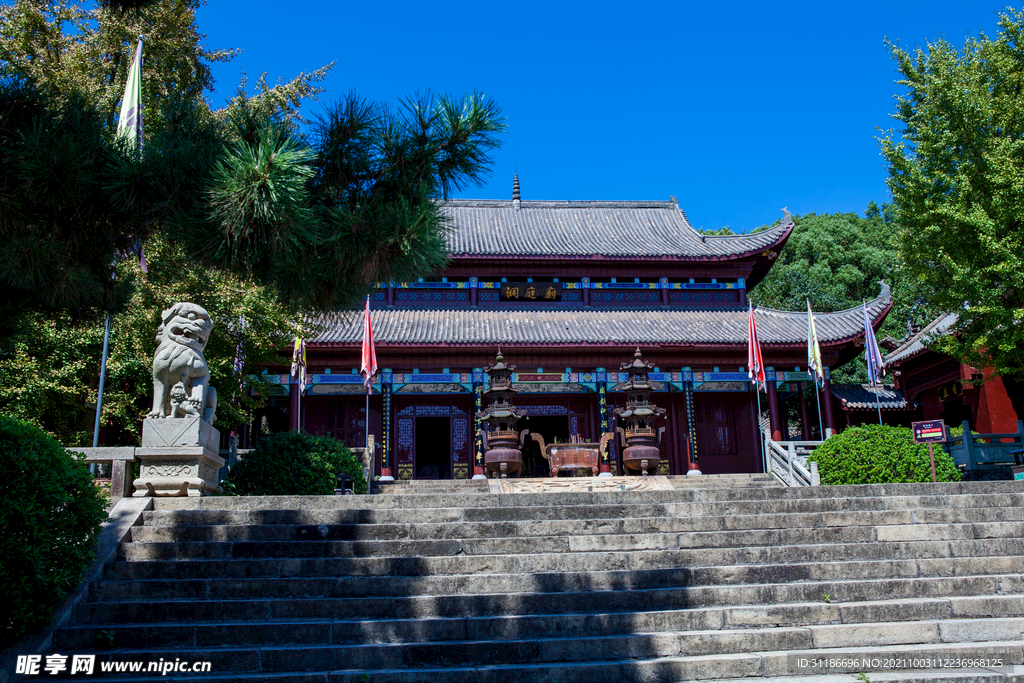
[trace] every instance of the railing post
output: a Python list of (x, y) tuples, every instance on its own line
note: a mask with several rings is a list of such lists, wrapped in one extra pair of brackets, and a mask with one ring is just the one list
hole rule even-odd
[(814, 461), (809, 462), (810, 467), (811, 479), (810, 486), (820, 486), (820, 476), (818, 467), (818, 463)]
[(796, 485), (794, 477), (793, 465), (793, 461), (795, 457), (795, 447), (791, 442), (787, 444), (787, 455), (789, 475), (789, 485), (792, 487)]
[(967, 469), (972, 470), (976, 469), (977, 463), (975, 462), (974, 439), (969, 424), (968, 420), (962, 420), (962, 427), (963, 444), (965, 449), (965, 453), (967, 461)]

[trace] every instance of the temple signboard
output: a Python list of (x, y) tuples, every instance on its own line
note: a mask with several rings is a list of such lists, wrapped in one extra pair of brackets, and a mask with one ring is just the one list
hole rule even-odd
[(502, 282), (499, 300), (517, 302), (527, 301), (548, 302), (561, 302), (561, 287), (559, 283), (508, 282)]
[(939, 420), (933, 420), (912, 422), (913, 439), (915, 443), (941, 442), (945, 440), (944, 420)]

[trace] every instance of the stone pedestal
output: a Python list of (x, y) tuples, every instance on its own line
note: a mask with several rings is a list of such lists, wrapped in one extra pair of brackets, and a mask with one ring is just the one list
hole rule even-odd
[(135, 450), (136, 457), (140, 462), (140, 477), (134, 481), (134, 497), (157, 496), (195, 496), (211, 495), (220, 491), (217, 481), (217, 474), (225, 462), (219, 455), (220, 436), (218, 431), (199, 417), (181, 418), (150, 418), (143, 421), (142, 447)]

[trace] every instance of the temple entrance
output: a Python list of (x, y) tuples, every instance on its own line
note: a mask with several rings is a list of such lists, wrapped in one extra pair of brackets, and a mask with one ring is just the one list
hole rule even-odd
[[(550, 444), (556, 441), (564, 443), (569, 441), (569, 417), (565, 415), (556, 415), (552, 416), (532, 416), (519, 424), (530, 430), (531, 434), (536, 433), (543, 435), (546, 444)], [(543, 456), (539, 448), (532, 439), (528, 438), (523, 451), (523, 464), (522, 477), (542, 478), (550, 476), (550, 470), (548, 462)]]
[(415, 460), (416, 466), (415, 479), (452, 479), (451, 460), (451, 419), (447, 417), (415, 417)]
[(734, 392), (697, 392), (694, 397), (696, 442), (700, 470), (707, 474), (750, 472), (759, 471), (758, 452), (752, 433), (752, 420), (748, 395)]

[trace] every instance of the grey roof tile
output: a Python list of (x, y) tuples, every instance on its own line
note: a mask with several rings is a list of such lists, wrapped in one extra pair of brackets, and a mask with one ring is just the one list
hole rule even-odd
[(884, 362), (886, 366), (899, 363), (927, 350), (927, 345), (936, 338), (945, 335), (949, 329), (955, 324), (958, 318), (957, 314), (945, 314), (938, 317), (926, 326), (922, 330), (905, 341), (884, 358)]
[(876, 409), (876, 394), (878, 399), (878, 404), (882, 409), (891, 410), (903, 410), (909, 408), (906, 400), (900, 391), (890, 386), (883, 386), (873, 387), (869, 384), (832, 384), (832, 394), (846, 410), (853, 410)]
[[(602, 309), (598, 308), (552, 309), (470, 309), (393, 308), (373, 310), (371, 314), (376, 343), (429, 345), (440, 344), (469, 345), (493, 345), (502, 343), (555, 345), (581, 343), (648, 344), (682, 345), (700, 344), (723, 345), (745, 345), (747, 340), (747, 310), (741, 308), (719, 309)], [(805, 343), (807, 331), (806, 312), (788, 312), (755, 306), (759, 338), (763, 345), (791, 345)], [(814, 314), (820, 344), (836, 343), (863, 336), (863, 319), (860, 306), (844, 311)], [(362, 310), (334, 313), (317, 319), (324, 332), (309, 341), (314, 344), (360, 344), (362, 337)], [(883, 285), (879, 297), (868, 303), (869, 315), (876, 324), (892, 305), (889, 286)]]
[(701, 236), (690, 224), (675, 202), (523, 201), (517, 210), (510, 201), (490, 200), (450, 200), (442, 208), (452, 224), (448, 250), (454, 255), (575, 256), (584, 257), (595, 255), (626, 257), (668, 256), (692, 259), (718, 259), (760, 252), (776, 244), (794, 227), (791, 221), (759, 233), (729, 236)]

